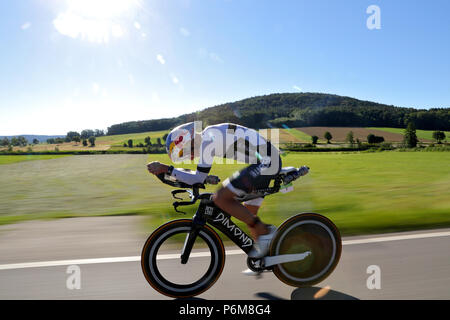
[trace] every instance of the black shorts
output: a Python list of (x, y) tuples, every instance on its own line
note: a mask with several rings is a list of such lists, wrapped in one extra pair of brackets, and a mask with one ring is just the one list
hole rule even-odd
[(271, 180), (275, 178), (279, 173), (282, 166), (282, 162), (280, 157), (278, 157), (278, 161), (273, 161), (279, 163), (271, 163), (265, 164), (261, 163), (253, 164), (233, 174), (233, 176), (227, 179), (223, 183), (223, 185), (239, 197), (240, 197), (253, 192), (253, 191), (261, 189), (268, 188)]

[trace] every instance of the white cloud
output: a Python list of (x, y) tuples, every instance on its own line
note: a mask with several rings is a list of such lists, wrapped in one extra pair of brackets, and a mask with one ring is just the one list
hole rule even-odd
[(302, 90), (303, 92), (302, 88), (301, 88), (296, 85), (294, 85), (293, 88), (294, 89), (301, 92)]
[(133, 22), (132, 18), (139, 7), (137, 0), (65, 0), (66, 6), (65, 11), (59, 12), (53, 21), (53, 25), (60, 34), (75, 39), (84, 40), (96, 43), (107, 43), (112, 39), (122, 38), (125, 34), (127, 24), (131, 26)]
[(29, 22), (25, 22), (21, 27), (22, 30), (26, 30), (30, 28), (31, 27), (31, 23)]
[(210, 52), (206, 49), (204, 48), (200, 48), (198, 51), (199, 56), (202, 58), (208, 58), (213, 61), (216, 62), (220, 63), (224, 63), (224, 61), (218, 54), (214, 52)]
[(179, 79), (174, 75), (171, 75), (172, 81), (176, 86), (179, 82)]
[(187, 29), (183, 27), (181, 27), (179, 31), (180, 31), (180, 32), (183, 36), (188, 37), (190, 36), (190, 31)]
[(160, 54), (159, 53), (156, 57), (157, 60), (163, 65), (164, 65), (166, 61), (165, 61), (164, 57)]
[(210, 52), (209, 55), (210, 59), (216, 62), (220, 63), (224, 63), (223, 59), (217, 54), (213, 52)]
[(138, 30), (142, 29), (141, 28), (141, 27), (140, 23), (136, 21), (135, 23), (134, 21), (134, 27)]

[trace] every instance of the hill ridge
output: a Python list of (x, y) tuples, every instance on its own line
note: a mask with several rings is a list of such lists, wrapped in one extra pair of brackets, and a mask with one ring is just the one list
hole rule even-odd
[(204, 122), (204, 126), (225, 122), (232, 122), (254, 128), (265, 128), (269, 127), (280, 128), (284, 126), (295, 127), (317, 126), (364, 127), (383, 127), (404, 128), (409, 121), (413, 121), (418, 129), (431, 130), (448, 130), (450, 126), (450, 108), (419, 109), (400, 107), (333, 94), (321, 93), (273, 93), (265, 95), (256, 96), (208, 107), (199, 111), (185, 114), (177, 117), (148, 120), (132, 121), (111, 125), (108, 129), (108, 135), (164, 130), (168, 130), (182, 123), (199, 120)]

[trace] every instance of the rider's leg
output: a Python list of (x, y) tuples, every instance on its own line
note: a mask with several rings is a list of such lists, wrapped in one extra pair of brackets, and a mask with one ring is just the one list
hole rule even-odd
[(225, 187), (223, 187), (216, 192), (213, 197), (214, 203), (220, 208), (234, 217), (242, 221), (248, 225), (251, 232), (253, 238), (257, 239), (261, 235), (266, 235), (269, 231), (264, 223), (258, 223), (254, 224), (256, 211), (252, 212), (255, 208), (249, 210), (246, 206), (242, 205), (239, 201), (235, 200), (236, 194), (229, 189)]
[[(262, 204), (263, 200), (263, 198), (259, 198), (251, 200), (250, 200), (243, 203), (243, 204), (253, 215), (257, 216), (259, 210)], [(256, 232), (252, 230), (255, 228), (249, 227), (250, 231), (252, 235), (256, 233)], [(268, 232), (266, 227), (266, 234)]]

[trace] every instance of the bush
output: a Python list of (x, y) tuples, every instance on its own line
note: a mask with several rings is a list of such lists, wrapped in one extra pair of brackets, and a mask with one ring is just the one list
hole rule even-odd
[(377, 136), (373, 134), (369, 134), (367, 137), (367, 141), (369, 144), (373, 144), (380, 143), (384, 142), (384, 137), (381, 136)]
[(404, 143), (407, 147), (411, 148), (415, 148), (417, 145), (417, 144), (419, 141), (416, 134), (416, 128), (414, 123), (413, 122), (409, 122), (407, 127), (405, 130), (404, 139)]
[(444, 139), (445, 141), (446, 137), (445, 132), (441, 131), (434, 131), (432, 135), (435, 140), (436, 140), (438, 144), (441, 144)]
[(90, 136), (92, 137), (88, 137), (90, 138), (88, 139), (90, 144), (91, 144), (91, 147), (94, 147), (95, 146), (95, 142), (96, 138), (94, 136)]
[(325, 132), (324, 137), (327, 141), (327, 144), (329, 144), (332, 138), (333, 138), (330, 132), (326, 131), (328, 132)]

